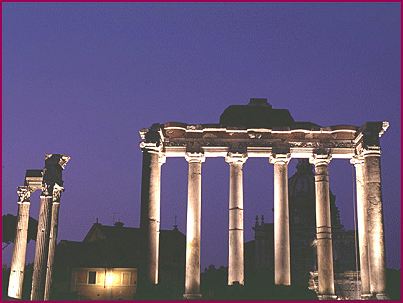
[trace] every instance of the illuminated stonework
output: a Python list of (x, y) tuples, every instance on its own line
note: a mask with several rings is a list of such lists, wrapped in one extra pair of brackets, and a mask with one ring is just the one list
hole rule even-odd
[(47, 154), (45, 157), (45, 168), (42, 170), (26, 170), (25, 185), (18, 187), (18, 217), (14, 249), (11, 264), (11, 268), (8, 291), (8, 296), (12, 298), (22, 299), (22, 292), (26, 254), (29, 216), (30, 198), (31, 193), (37, 190), (42, 190), (41, 201), (38, 223), (38, 227), (35, 251), (34, 269), (32, 283), (31, 300), (49, 300), (53, 268), (54, 253), (56, 245), (58, 220), (58, 214), (60, 203), (61, 192), (64, 191), (62, 177), (62, 171), (71, 157), (58, 154)]
[[(252, 99), (248, 106), (236, 105), (228, 107), (221, 116), (219, 124), (190, 124), (174, 122), (152, 125), (152, 127), (140, 130), (141, 141), (140, 146), (143, 154), (142, 205), (141, 222), (150, 239), (150, 247), (158, 246), (158, 237), (150, 236), (157, 230), (147, 218), (147, 210), (156, 207), (159, 219), (160, 171), (156, 164), (150, 165), (149, 158), (185, 157), (189, 163), (186, 269), (185, 284), (185, 298), (196, 298), (200, 296), (200, 216), (201, 198), (200, 194), (202, 161), (210, 157), (224, 157), (230, 164), (230, 188), (229, 207), (230, 215), (228, 284), (243, 283), (243, 242), (243, 217), (242, 164), (233, 161), (233, 155), (241, 155), (242, 160), (252, 157), (268, 158), (275, 168), (274, 224), (275, 228), (275, 284), (290, 285), (290, 246), (289, 241), (287, 165), (290, 158), (306, 158), (315, 164), (317, 241), (319, 294), (320, 299), (335, 299), (332, 242), (332, 227), (330, 217), (328, 164), (331, 159), (363, 159), (363, 177), (357, 173), (357, 182), (363, 184), (357, 192), (359, 214), (368, 213), (368, 219), (362, 218), (359, 225), (361, 262), (367, 263), (370, 271), (363, 269), (361, 273), (363, 281), (369, 280), (362, 292), (365, 297), (385, 298), (385, 250), (383, 236), (383, 225), (380, 176), (380, 149), (379, 138), (389, 126), (388, 122), (367, 122), (363, 126), (343, 125), (325, 127), (309, 122), (298, 122), (293, 119), (287, 110), (273, 109), (266, 99)], [(158, 268), (158, 255), (150, 254), (148, 268)], [(158, 284), (158, 276), (150, 275), (149, 283)]]

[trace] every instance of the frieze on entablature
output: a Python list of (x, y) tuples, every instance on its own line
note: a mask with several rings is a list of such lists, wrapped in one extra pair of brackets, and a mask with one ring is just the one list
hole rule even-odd
[(289, 142), (290, 146), (290, 147), (297, 148), (344, 148), (348, 148), (350, 149), (355, 147), (354, 143), (350, 141), (340, 142), (330, 141), (326, 142), (312, 141), (300, 141), (298, 142)]

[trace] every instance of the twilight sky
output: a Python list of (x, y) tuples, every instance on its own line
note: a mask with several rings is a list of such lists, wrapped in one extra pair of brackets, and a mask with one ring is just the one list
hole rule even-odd
[[(261, 3), (256, 4), (236, 3), (119, 3), (3, 3), (3, 114), (2, 121), (3, 159), (2, 214), (17, 212), (17, 186), (22, 185), (26, 169), (44, 167), (44, 153), (63, 153), (72, 157), (64, 172), (65, 190), (62, 197), (58, 240), (82, 240), (98, 216), (101, 223), (112, 225), (114, 219), (119, 219), (129, 226), (138, 226), (140, 213), (141, 161), (138, 130), (157, 122), (217, 123), (223, 110), (231, 104), (246, 104), (251, 97), (268, 98), (273, 107), (289, 109), (295, 120), (311, 121), (324, 126), (343, 124), (361, 125), (367, 121), (390, 121), (390, 128), (382, 138), (382, 170), (387, 262), (389, 267), (400, 268), (400, 202), (401, 198), (400, 161), (401, 134), (400, 121), (400, 3), (293, 4)], [(202, 266), (227, 264), (229, 167), (222, 158), (208, 158), (202, 168)], [(244, 167), (245, 240), (251, 240), (255, 214), (264, 215), (266, 222), (272, 222), (273, 192), (273, 166), (265, 159), (248, 159)], [(169, 158), (162, 171), (161, 209), (161, 228), (172, 228), (176, 216), (180, 230), (186, 231), (187, 163), (184, 159)], [(347, 160), (335, 159), (329, 167), (331, 189), (336, 196), (342, 221), (347, 228), (353, 228), (353, 169)], [(39, 192), (31, 200), (31, 215), (37, 219), (39, 207)], [(11, 244), (4, 252), (3, 263), (10, 263), (12, 248)], [(294, 174), (296, 160), (291, 160), (288, 175)], [(28, 255), (32, 260), (34, 241), (30, 242)]]

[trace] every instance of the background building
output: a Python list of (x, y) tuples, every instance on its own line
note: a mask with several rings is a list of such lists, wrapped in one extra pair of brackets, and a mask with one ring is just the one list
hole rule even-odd
[[(126, 227), (121, 222), (117, 222), (112, 226), (103, 225), (97, 222), (90, 229), (82, 242), (62, 240), (57, 247), (55, 265), (55, 278), (53, 288), (53, 298), (71, 298), (104, 300), (113, 299), (130, 299), (138, 294), (138, 287), (142, 282), (142, 264), (144, 264), (144, 236), (140, 228)], [(169, 291), (175, 292), (183, 288), (183, 284), (185, 257), (185, 236), (175, 227), (171, 230), (161, 230), (160, 245), (160, 286)]]

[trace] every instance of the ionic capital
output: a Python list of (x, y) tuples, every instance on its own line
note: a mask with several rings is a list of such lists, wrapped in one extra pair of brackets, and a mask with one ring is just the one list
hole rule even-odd
[(310, 163), (316, 165), (314, 166), (319, 166), (323, 165), (327, 166), (330, 162), (332, 158), (331, 154), (313, 154), (309, 159), (309, 161)]
[(203, 153), (193, 152), (186, 152), (185, 157), (186, 161), (190, 163), (193, 162), (201, 162), (199, 163), (205, 162), (205, 155)]
[(272, 164), (282, 164), (287, 165), (291, 159), (291, 155), (290, 153), (280, 154), (272, 153), (269, 158), (269, 162)]
[(18, 200), (18, 204), (26, 203), (30, 203), (30, 199), (31, 191), (30, 191), (28, 186), (20, 186), (17, 188)]
[(225, 161), (230, 164), (239, 164), (243, 165), (246, 161), (248, 157), (247, 154), (243, 153), (238, 153), (228, 152), (227, 156), (225, 157)]
[(353, 156), (350, 160), (350, 164), (357, 166), (358, 165), (362, 165), (364, 163), (364, 159), (362, 155), (357, 155)]
[(370, 146), (372, 147), (368, 147), (362, 150), (362, 154), (364, 158), (371, 157), (380, 157), (381, 155), (381, 148), (378, 146)]

